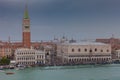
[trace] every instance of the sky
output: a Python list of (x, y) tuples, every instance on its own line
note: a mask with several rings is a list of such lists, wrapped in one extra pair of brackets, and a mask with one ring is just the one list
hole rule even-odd
[(73, 38), (77, 40), (91, 39), (102, 38), (108, 38), (112, 37), (113, 34), (115, 38), (120, 38), (120, 0), (27, 0), (29, 1), (21, 0), (0, 0), (0, 40), (7, 41), (9, 36), (10, 36), (10, 39), (14, 41), (21, 41), (22, 39), (22, 21), (24, 13), (26, 1), (28, 5), (28, 9), (31, 23), (31, 38), (33, 41), (46, 40), (53, 40), (54, 37), (60, 38), (61, 37), (64, 35), (65, 36), (69, 39)]

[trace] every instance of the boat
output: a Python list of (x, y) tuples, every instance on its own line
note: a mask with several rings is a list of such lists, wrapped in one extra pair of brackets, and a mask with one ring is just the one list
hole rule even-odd
[(0, 68), (0, 70), (3, 70), (3, 68)]
[(9, 69), (14, 69), (16, 67), (13, 65), (9, 65)]
[(10, 75), (14, 74), (14, 72), (6, 72), (6, 75)]
[(18, 65), (16, 68), (16, 70), (21, 70), (25, 69), (25, 66), (23, 65)]
[(0, 72), (6, 72), (4, 70), (0, 70)]
[(0, 70), (3, 70), (4, 69), (3, 66), (0, 66)]

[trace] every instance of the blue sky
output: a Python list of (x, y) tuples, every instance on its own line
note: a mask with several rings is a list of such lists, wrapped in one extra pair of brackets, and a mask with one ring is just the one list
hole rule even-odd
[[(58, 37), (62, 37), (64, 35), (68, 37), (69, 39), (73, 38), (78, 40), (87, 39), (106, 38), (112, 37), (111, 36), (113, 33), (115, 37), (120, 38), (120, 0), (28, 0), (29, 15), (31, 20), (31, 39), (35, 41), (40, 40), (51, 40), (55, 37), (54, 36)], [(0, 40), (8, 40), (9, 35), (11, 38), (11, 40), (22, 40), (22, 22), (24, 11), (26, 1), (24, 0), (0, 0)]]

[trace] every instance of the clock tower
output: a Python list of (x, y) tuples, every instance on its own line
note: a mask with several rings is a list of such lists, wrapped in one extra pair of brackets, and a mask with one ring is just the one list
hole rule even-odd
[(23, 43), (23, 47), (30, 48), (31, 44), (31, 39), (30, 26), (30, 19), (29, 18), (27, 6), (26, 6), (23, 19), (22, 30), (23, 41), (22, 41)]

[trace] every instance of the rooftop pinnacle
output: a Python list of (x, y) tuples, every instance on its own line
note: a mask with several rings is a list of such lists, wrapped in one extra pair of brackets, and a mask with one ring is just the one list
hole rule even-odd
[(27, 4), (25, 10), (24, 15), (24, 19), (29, 19), (28, 11)]

